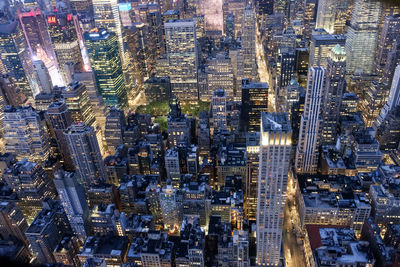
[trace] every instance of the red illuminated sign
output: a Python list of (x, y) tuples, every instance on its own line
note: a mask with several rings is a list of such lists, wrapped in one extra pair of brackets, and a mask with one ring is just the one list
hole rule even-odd
[(51, 24), (55, 24), (56, 22), (56, 17), (54, 16), (49, 16), (47, 19), (48, 23)]
[(72, 19), (72, 14), (67, 14), (67, 21), (71, 21)]

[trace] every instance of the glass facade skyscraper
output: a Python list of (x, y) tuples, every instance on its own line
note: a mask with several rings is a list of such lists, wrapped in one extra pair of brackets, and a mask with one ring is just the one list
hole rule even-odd
[(119, 51), (118, 42), (116, 34), (103, 29), (96, 29), (85, 33), (84, 36), (86, 43), (92, 68), (94, 72), (97, 85), (100, 94), (102, 95), (105, 102), (108, 106), (112, 106), (125, 107), (127, 104), (127, 94), (122, 69), (122, 63)]

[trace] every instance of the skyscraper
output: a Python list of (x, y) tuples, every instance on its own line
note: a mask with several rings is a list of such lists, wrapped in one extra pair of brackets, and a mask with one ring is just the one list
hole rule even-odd
[(186, 19), (184, 20), (169, 20), (164, 24), (168, 61), (170, 70), (171, 88), (172, 93), (182, 100), (187, 100), (196, 101), (198, 98), (197, 77), (198, 59), (197, 57), (196, 32), (195, 22), (191, 19)]
[(54, 183), (61, 201), (62, 206), (64, 207), (65, 212), (73, 231), (82, 241), (85, 240), (89, 230), (88, 223), (89, 212), (83, 187), (78, 183), (74, 173), (65, 172), (60, 170), (55, 173)]
[(94, 29), (89, 32), (85, 32), (84, 36), (90, 59), (95, 76), (98, 90), (107, 105), (112, 106), (116, 105), (120, 107), (125, 107), (127, 104), (127, 94), (122, 68), (122, 63), (118, 47), (118, 42), (116, 34), (103, 29)]
[(400, 106), (400, 63), (396, 68), (388, 98), (386, 103), (381, 110), (379, 115), (373, 125), (374, 129), (377, 129), (386, 117), (389, 112), (398, 106)]
[(316, 21), (316, 28), (322, 28), (326, 30), (329, 34), (338, 33), (343, 33), (345, 28), (346, 20), (348, 12), (347, 10), (350, 6), (349, 1), (345, 0), (320, 0), (318, 3), (318, 9)]
[[(229, 100), (233, 100), (234, 96), (234, 75), (231, 60), (226, 53), (218, 53), (215, 58), (211, 58), (207, 60), (207, 64), (208, 68), (206, 70), (208, 74), (208, 89), (211, 95), (215, 90), (220, 89), (224, 89), (228, 101)], [(209, 99), (206, 101), (210, 101)]]
[(189, 121), (186, 117), (186, 115), (181, 112), (181, 109), (179, 99), (174, 96), (170, 100), (169, 104), (170, 108), (170, 112), (167, 120), (168, 142), (170, 146), (184, 146), (189, 144), (190, 140), (190, 125)]
[(40, 164), (23, 159), (5, 170), (3, 178), (7, 184), (17, 195), (19, 200), (18, 205), (28, 222), (28, 224), (31, 223), (37, 214), (41, 209), (43, 200), (48, 197), (52, 198), (56, 198), (56, 191), (52, 181)]
[(335, 47), (338, 44), (344, 48), (346, 39), (344, 35), (339, 35), (327, 34), (324, 30), (320, 30), (316, 32), (311, 36), (310, 53), (309, 58), (309, 66), (320, 66), (326, 68), (327, 64), (327, 60), (330, 54), (331, 49)]
[(31, 249), (40, 264), (51, 263), (55, 263), (55, 259), (53, 253), (53, 251), (64, 236), (73, 234), (71, 228), (68, 222), (68, 219), (60, 202), (55, 200), (47, 199), (43, 202), (43, 208), (35, 218), (35, 219), (25, 232), (25, 234), (30, 243)]
[(24, 233), (28, 226), (27, 222), (23, 214), (16, 204), (15, 202), (9, 201), (0, 202), (0, 234), (4, 239), (8, 239), (12, 237), (16, 238), (27, 246), (28, 242)]
[(378, 33), (381, 14), (382, 11), (381, 2), (370, 0), (355, 0), (354, 7), (350, 24), (346, 37), (346, 71), (349, 73), (354, 73), (354, 71), (359, 70), (366, 74), (371, 74), (374, 70), (375, 65), (374, 61), (378, 38)]
[(70, 153), (69, 152), (66, 140), (64, 135), (64, 131), (71, 125), (73, 121), (72, 119), (71, 112), (64, 101), (58, 101), (49, 105), (46, 114), (46, 118), (54, 136), (63, 159), (64, 167), (69, 170), (73, 170), (73, 165)]
[(340, 105), (345, 86), (346, 56), (341, 46), (337, 44), (331, 51), (330, 55), (328, 59), (327, 67), (326, 72), (326, 90), (323, 96), (322, 104), (322, 114), (323, 120), (322, 135), (323, 143), (328, 144), (335, 144), (337, 137), (337, 131), (339, 120)]
[(15, 153), (19, 160), (26, 158), (33, 161), (45, 161), (49, 154), (49, 143), (47, 129), (45, 122), (35, 110), (31, 106), (21, 107), (17, 107), (7, 106), (4, 111), (4, 130), (5, 150), (11, 153)]
[(295, 166), (298, 173), (316, 173), (318, 160), (318, 151), (320, 143), (321, 125), (321, 106), (326, 86), (325, 75), (325, 69), (321, 67), (311, 67), (309, 70), (304, 110), (301, 119), (299, 138), (296, 154)]
[(87, 125), (95, 128), (97, 126), (96, 122), (96, 118), (94, 116), (93, 108), (85, 85), (76, 81), (74, 81), (62, 90), (62, 95), (68, 108), (71, 113), (72, 120), (77, 123), (79, 122), (83, 122)]
[(259, 127), (261, 119), (261, 112), (267, 112), (268, 104), (268, 84), (266, 83), (251, 82), (251, 81), (247, 79), (242, 79), (242, 98), (241, 119), (242, 129), (251, 132), (255, 132), (259, 131)]
[(262, 113), (260, 140), (260, 151), (258, 184), (257, 219), (257, 266), (277, 266), (280, 259), (284, 212), (286, 197), (286, 191), (291, 150), (291, 136), (292, 132), (289, 120), (286, 113)]
[(260, 138), (260, 132), (249, 132), (246, 136), (246, 154), (247, 152), (246, 161), (246, 178), (245, 185), (244, 211), (245, 218), (252, 221), (256, 221), (257, 213), (258, 177), (259, 164)]
[(16, 83), (26, 97), (32, 97), (33, 93), (31, 89), (29, 81), (30, 75), (29, 68), (30, 60), (29, 54), (27, 50), (27, 44), (24, 38), (24, 36), (18, 21), (15, 21), (0, 25), (0, 72), (10, 74), (14, 78)]
[(125, 126), (125, 117), (123, 111), (115, 108), (111, 108), (106, 118), (106, 122), (104, 135), (106, 140), (107, 147), (111, 154), (114, 154), (118, 145), (123, 144), (123, 133)]
[(212, 136), (214, 132), (219, 129), (227, 129), (227, 114), (226, 99), (226, 95), (224, 90), (223, 89), (219, 89), (214, 91), (212, 98), (211, 111), (211, 128), (210, 126), (211, 132)]
[(47, 16), (47, 20), (49, 29), (49, 32), (56, 56), (61, 74), (65, 85), (71, 82), (71, 74), (69, 70), (69, 65), (71, 65), (73, 69), (78, 70), (83, 70), (83, 60), (79, 44), (79, 40), (75, 23), (74, 17), (71, 13), (59, 12), (61, 11), (52, 13)]
[(118, 0), (92, 0), (94, 15), (95, 27), (101, 29), (106, 29), (109, 33), (113, 32), (116, 36), (117, 42), (120, 49), (114, 48), (119, 51), (120, 55), (122, 58), (122, 62), (124, 62), (123, 54), (124, 50), (122, 30), (121, 20), (120, 17), (118, 4)]
[(251, 6), (247, 6), (243, 13), (242, 24), (242, 42), (243, 64), (243, 77), (248, 78), (255, 81), (258, 77), (257, 73), (256, 54), (256, 19), (254, 10)]
[(76, 171), (79, 176), (78, 178), (81, 184), (82, 184), (87, 188), (92, 184), (97, 184), (102, 181), (106, 181), (106, 173), (98, 142), (93, 127), (87, 126), (83, 123), (78, 123), (70, 126), (64, 133), (68, 146)]

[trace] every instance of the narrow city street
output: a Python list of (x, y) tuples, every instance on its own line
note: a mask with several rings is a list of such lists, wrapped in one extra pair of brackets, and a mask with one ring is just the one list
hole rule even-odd
[(296, 232), (300, 234), (300, 222), (299, 215), (295, 206), (295, 188), (294, 190), (292, 179), (290, 179), (288, 185), (287, 194), (288, 194), (286, 203), (284, 216), (283, 237), (283, 242), (286, 264), (286, 266), (291, 267), (301, 267), (305, 266), (305, 260), (303, 247), (303, 243), (297, 242)]
[(272, 78), (268, 70), (267, 63), (265, 56), (265, 51), (264, 51), (262, 34), (260, 33), (259, 29), (257, 29), (256, 40), (256, 56), (258, 68), (258, 72), (260, 80), (260, 82), (267, 82), (269, 86), (268, 99), (268, 106), (269, 112), (275, 112), (275, 97), (273, 88), (272, 83)]

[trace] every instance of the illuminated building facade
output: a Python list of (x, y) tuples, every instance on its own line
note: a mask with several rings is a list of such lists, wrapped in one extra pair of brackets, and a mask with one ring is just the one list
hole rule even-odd
[(247, 130), (249, 132), (258, 132), (261, 118), (261, 112), (267, 112), (268, 104), (268, 83), (262, 83), (252, 82), (247, 79), (243, 79), (242, 84), (242, 101), (241, 116), (242, 128)]
[(258, 185), (257, 218), (257, 256), (256, 260), (257, 266), (277, 266), (280, 260), (284, 212), (286, 197), (286, 192), (289, 168), (289, 163), (292, 145), (291, 140), (292, 131), (289, 120), (286, 113), (262, 113), (261, 117), (260, 142), (259, 151), (260, 149)]
[(108, 32), (107, 30), (98, 30), (96, 29), (90, 32), (86, 32), (84, 35), (90, 59), (95, 76), (98, 90), (107, 105), (112, 106), (116, 105), (120, 107), (125, 107), (127, 103), (127, 95), (122, 68), (122, 63), (118, 47), (118, 42), (116, 34), (112, 32)]
[(29, 68), (30, 58), (28, 54), (27, 48), (27, 44), (24, 38), (24, 36), (18, 21), (15, 21), (0, 25), (0, 72), (5, 73), (9, 73), (15, 80), (15, 82), (24, 94), (28, 97), (32, 97), (33, 93), (30, 86), (28, 78), (30, 77)]
[(77, 124), (72, 124), (64, 133), (68, 146), (78, 177), (78, 181), (85, 186), (86, 190), (90, 185), (99, 183), (106, 180), (106, 173), (98, 142), (93, 127), (87, 126), (83, 123), (79, 123)]
[(242, 23), (242, 42), (243, 64), (243, 77), (248, 78), (252, 80), (257, 80), (258, 76), (257, 74), (256, 53), (256, 21), (254, 9), (249, 6), (247, 6), (243, 14)]
[(16, 108), (11, 106), (7, 106), (4, 111), (4, 128), (5, 150), (11, 153), (15, 153), (19, 160), (26, 158), (32, 161), (42, 161), (46, 160), (49, 154), (49, 149), (50, 149), (47, 130), (44, 120), (42, 120), (37, 112), (30, 106)]
[(197, 77), (198, 57), (197, 59), (196, 31), (195, 22), (191, 19), (186, 19), (184, 20), (169, 20), (164, 24), (165, 30), (165, 35), (168, 59), (170, 71), (171, 87), (172, 93), (182, 100), (189, 100), (194, 101), (198, 99)]
[(56, 12), (47, 16), (47, 20), (49, 32), (56, 56), (62, 77), (65, 85), (71, 82), (71, 72), (68, 68), (68, 64), (70, 64), (74, 70), (83, 70), (83, 61), (82, 57), (75, 23), (74, 19), (73, 14), (67, 13)]
[(354, 7), (350, 24), (346, 37), (346, 54), (347, 58), (346, 63), (346, 71), (349, 73), (354, 73), (354, 71), (359, 70), (366, 74), (370, 74), (374, 71), (375, 63), (375, 58), (378, 39), (378, 33), (381, 14), (382, 11), (381, 2), (370, 0), (355, 0)]

